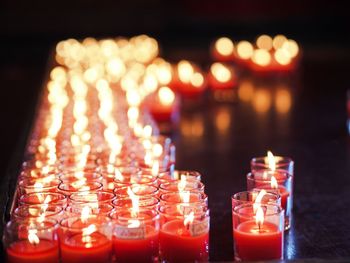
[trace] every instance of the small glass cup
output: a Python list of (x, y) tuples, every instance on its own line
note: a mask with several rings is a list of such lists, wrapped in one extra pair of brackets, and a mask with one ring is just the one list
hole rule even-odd
[(55, 220), (58, 222), (63, 218), (64, 212), (64, 208), (55, 204), (38, 204), (34, 205), (23, 205), (16, 208), (13, 212), (11, 216), (14, 220), (24, 220), (29, 219), (36, 220), (40, 220), (44, 218), (47, 218)]
[(165, 193), (160, 195), (160, 205), (183, 204), (202, 204), (207, 206), (208, 204), (208, 197), (206, 194), (202, 193), (185, 191), (186, 192), (173, 192)]
[(115, 194), (117, 198), (128, 197), (129, 197), (128, 191), (129, 187), (133, 193), (137, 196), (154, 197), (158, 197), (158, 189), (157, 187), (153, 185), (141, 184), (133, 184), (129, 186), (125, 186), (117, 188), (114, 189), (114, 194)]
[(102, 184), (98, 182), (84, 182), (84, 184), (77, 183), (80, 181), (76, 181), (78, 182), (68, 183), (61, 183), (58, 187), (58, 191), (66, 195), (66, 196), (70, 196), (71, 194), (79, 192), (96, 192), (102, 190)]
[(239, 261), (276, 260), (283, 260), (284, 220), (284, 211), (280, 206), (273, 204), (261, 204), (257, 207), (250, 203), (251, 204), (244, 204), (237, 206), (233, 209), (233, 234), (234, 242), (235, 260)]
[(49, 204), (53, 204), (59, 206), (66, 207), (67, 203), (67, 198), (64, 194), (60, 193), (48, 192), (40, 192), (36, 193), (32, 193), (21, 195), (18, 200), (19, 206), (26, 205), (34, 205)]
[(160, 206), (159, 210), (161, 226), (159, 236), (160, 258), (161, 262), (207, 262), (209, 258), (209, 234), (210, 222), (209, 211), (205, 206), (189, 204), (185, 209), (181, 209), (176, 205), (172, 205)]
[[(159, 199), (155, 197), (151, 196), (138, 196), (139, 207), (142, 209), (144, 209), (158, 211), (159, 201)], [(132, 203), (132, 199), (129, 197), (120, 197), (116, 199), (112, 202), (112, 203), (116, 210), (128, 208), (129, 209), (133, 207)]]
[(98, 191), (96, 192), (86, 192), (72, 193), (69, 197), (69, 202), (73, 204), (96, 203), (101, 203), (112, 204), (112, 202), (115, 198), (116, 197), (113, 193), (105, 191)]
[(102, 179), (103, 179), (101, 174), (97, 172), (75, 171), (77, 172), (64, 172), (59, 175), (59, 179), (64, 183), (68, 183), (78, 181), (82, 179), (86, 181), (87, 182), (98, 182), (102, 183)]
[(18, 182), (18, 187), (20, 195), (21, 194), (25, 194), (41, 192), (57, 192), (58, 190), (58, 185), (62, 182), (58, 179), (52, 178), (50, 176), (49, 180), (45, 180), (45, 178), (37, 179), (23, 179)]
[(111, 262), (112, 256), (112, 234), (113, 226), (109, 217), (96, 215), (90, 215), (84, 219), (80, 217), (71, 217), (61, 220), (60, 225), (60, 240), (61, 262), (63, 263), (78, 262)]
[(292, 220), (293, 198), (293, 176), (285, 172), (276, 172), (278, 171), (273, 172), (269, 171), (270, 172), (264, 172), (263, 174), (259, 173), (247, 173), (247, 190), (258, 190), (265, 189), (266, 191), (276, 193), (281, 196), (281, 206), (285, 212), (285, 228), (286, 230), (290, 229), (291, 224)]
[(196, 181), (184, 181), (186, 182), (182, 185), (181, 186), (181, 181), (173, 181), (165, 183), (164, 183), (159, 186), (159, 192), (160, 194), (172, 192), (187, 191), (195, 192), (204, 193), (205, 187), (205, 186), (202, 182)]
[(57, 222), (54, 220), (46, 218), (45, 220), (39, 221), (34, 221), (30, 219), (9, 221), (4, 229), (3, 242), (7, 256), (7, 262), (38, 262), (34, 260), (40, 257), (40, 262), (59, 262), (59, 248), (57, 234)]
[[(232, 203), (232, 210), (237, 206), (243, 204), (255, 203), (256, 199), (261, 192), (262, 191), (257, 189), (255, 190), (239, 192), (233, 195), (232, 195), (231, 199)], [(281, 197), (279, 194), (272, 192), (265, 192), (262, 196), (261, 201), (260, 199), (259, 203), (268, 204), (275, 204), (280, 206), (281, 204)]]
[(160, 184), (170, 182), (177, 182), (182, 178), (186, 178), (186, 181), (192, 182), (190, 181), (200, 182), (201, 180), (201, 175), (200, 173), (195, 171), (175, 170), (175, 171), (167, 173), (161, 174), (159, 174), (158, 179), (160, 183)]
[(67, 206), (65, 210), (67, 216), (71, 217), (72, 216), (77, 217), (75, 216), (80, 216), (82, 213), (83, 209), (89, 208), (89, 214), (94, 215), (98, 215), (107, 216), (112, 212), (114, 208), (112, 204), (106, 203), (101, 203), (95, 202), (97, 203), (74, 203)]
[(135, 213), (132, 209), (125, 208), (127, 209), (118, 209), (111, 213), (110, 217), (112, 218), (114, 226), (113, 235), (113, 244), (115, 257), (117, 262), (158, 262), (159, 246), (158, 247), (159, 239), (159, 216), (156, 210), (140, 209)]
[[(274, 156), (275, 163), (276, 167), (276, 170), (279, 171), (288, 173), (292, 175), (294, 175), (294, 162), (290, 157), (278, 156)], [(257, 172), (269, 170), (268, 159), (267, 157), (256, 157), (251, 160), (250, 166), (251, 164), (251, 172), (255, 173)]]

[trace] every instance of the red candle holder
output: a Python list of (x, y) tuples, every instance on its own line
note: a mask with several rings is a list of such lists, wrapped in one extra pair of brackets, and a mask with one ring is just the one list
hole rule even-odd
[(67, 203), (67, 196), (61, 193), (47, 192), (39, 192), (37, 193), (32, 193), (21, 195), (18, 200), (19, 206), (26, 205), (36, 205), (49, 204), (53, 204), (59, 206), (66, 207)]
[(110, 214), (114, 224), (113, 239), (113, 244), (115, 257), (117, 262), (158, 262), (159, 246), (158, 236), (159, 234), (159, 216), (157, 212), (153, 210), (149, 210), (139, 209), (136, 213), (131, 209), (123, 209), (121, 210), (117, 210)]
[(159, 174), (158, 178), (159, 184), (171, 182), (178, 182), (181, 178), (185, 178), (186, 180), (187, 181), (192, 182), (190, 181), (199, 182), (201, 181), (201, 175), (199, 172), (193, 171), (175, 170), (176, 171), (165, 173)]
[(252, 204), (243, 204), (235, 207), (233, 210), (233, 232), (234, 242), (235, 260), (242, 261), (273, 260), (279, 260), (283, 259), (284, 221), (284, 212), (282, 208), (277, 205), (269, 204), (261, 204), (257, 207)]
[(263, 194), (262, 190), (254, 190), (250, 191), (247, 191), (239, 192), (233, 195), (232, 195), (231, 199), (232, 207), (232, 211), (237, 206), (244, 204), (251, 204), (256, 202), (259, 204), (275, 204), (281, 206), (281, 196), (278, 194), (273, 192), (269, 192), (265, 191)]
[(184, 192), (171, 192), (165, 193), (160, 195), (160, 205), (183, 204), (202, 204), (207, 206), (208, 204), (208, 197), (205, 193), (193, 192), (186, 191)]
[[(275, 170), (290, 173), (288, 174), (294, 175), (294, 162), (290, 157), (278, 156), (274, 156), (273, 159), (275, 167)], [(270, 170), (269, 165), (269, 161), (268, 157), (256, 157), (251, 160), (250, 166), (251, 164), (251, 170), (253, 173), (264, 172)]]
[(168, 206), (162, 206), (159, 208), (161, 224), (161, 227), (159, 235), (160, 257), (162, 262), (204, 262), (208, 261), (209, 255), (209, 210), (204, 206), (195, 206), (191, 204), (181, 209), (174, 205)]
[(102, 183), (103, 180), (102, 175), (102, 174), (97, 172), (91, 171), (77, 171), (73, 172), (63, 172), (59, 175), (59, 179), (64, 183), (69, 183), (81, 180), (83, 180), (87, 182), (98, 182)]
[(3, 243), (6, 250), (7, 262), (12, 263), (25, 263), (30, 262), (34, 263), (55, 262), (59, 262), (59, 251), (57, 233), (57, 222), (54, 220), (46, 219), (40, 222), (27, 219), (28, 220), (12, 221), (8, 222), (4, 230)]
[(20, 173), (19, 180), (22, 179), (38, 179), (48, 177), (54, 175), (56, 178), (56, 176), (58, 172), (58, 168), (55, 166), (46, 166), (42, 168), (31, 168), (25, 169)]
[(94, 215), (104, 216), (108, 216), (113, 210), (114, 209), (113, 205), (112, 205), (108, 203), (74, 203), (68, 205), (65, 210), (66, 214), (66, 216), (71, 216), (76, 217), (81, 215), (82, 213), (84, 208), (88, 207), (89, 209), (89, 214)]
[(80, 193), (74, 193), (69, 196), (69, 202), (72, 204), (78, 204), (97, 203), (101, 204), (103, 203), (108, 204), (112, 204), (113, 200), (117, 197), (113, 193), (105, 191), (98, 191), (96, 192), (91, 192), (85, 193), (87, 192)]
[(64, 214), (64, 208), (61, 206), (56, 205), (58, 204), (37, 204), (33, 205), (22, 205), (16, 208), (11, 215), (12, 220), (25, 220), (30, 219), (34, 221), (36, 220), (40, 220), (44, 218), (52, 219), (57, 221), (58, 222), (63, 218)]
[[(147, 210), (151, 210), (158, 211), (159, 201), (159, 199), (155, 197), (151, 196), (138, 196), (138, 200), (140, 209)], [(116, 210), (129, 209), (133, 207), (132, 203), (132, 199), (129, 197), (120, 197), (116, 199), (115, 198), (112, 203)]]
[(160, 194), (172, 192), (187, 191), (195, 192), (204, 193), (205, 187), (205, 186), (202, 182), (196, 181), (189, 181), (185, 180), (187, 181), (183, 181), (183, 184), (181, 184), (181, 181), (172, 181), (161, 184), (160, 184), (159, 188), (159, 192)]
[(25, 194), (41, 192), (57, 192), (58, 190), (58, 186), (61, 182), (60, 180), (55, 178), (50, 177), (43, 177), (45, 178), (35, 179), (23, 179), (18, 182), (18, 187), (20, 195), (21, 194)]
[(133, 193), (137, 196), (152, 197), (158, 197), (158, 189), (155, 185), (143, 184), (134, 184), (127, 186), (119, 187), (114, 190), (114, 194), (116, 195), (116, 198), (129, 197), (128, 191), (129, 187)]
[(293, 196), (293, 176), (287, 173), (281, 172), (276, 172), (268, 171), (262, 174), (261, 173), (255, 174), (257, 173), (247, 173), (247, 190), (259, 189), (263, 189), (267, 191), (276, 193), (281, 196), (281, 206), (285, 211), (285, 229), (287, 230), (290, 228), (292, 220)]
[(128, 176), (124, 176), (120, 178), (115, 178), (114, 183), (115, 183), (115, 187), (116, 189), (121, 188), (126, 186), (130, 186), (136, 184), (141, 185), (145, 185), (158, 186), (158, 178), (152, 175), (147, 175), (139, 173), (140, 174), (135, 174)]
[(67, 196), (69, 196), (74, 193), (79, 192), (94, 192), (102, 190), (102, 184), (98, 182), (89, 182), (81, 181), (81, 183), (78, 181), (74, 182), (66, 183), (61, 183), (58, 187), (58, 191), (63, 194)]
[(80, 217), (72, 217), (64, 219), (60, 222), (60, 241), (61, 261), (62, 263), (89, 262), (110, 262), (112, 258), (112, 236), (111, 236), (113, 228), (111, 220), (105, 216), (90, 215), (84, 219)]

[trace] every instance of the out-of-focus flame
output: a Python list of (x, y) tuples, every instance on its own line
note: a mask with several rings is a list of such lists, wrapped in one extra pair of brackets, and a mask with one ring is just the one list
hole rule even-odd
[(193, 223), (195, 216), (194, 217), (194, 213), (192, 210), (188, 215), (184, 215), (184, 219), (183, 223), (185, 227), (186, 227), (191, 224)]
[(42, 192), (43, 190), (44, 185), (40, 182), (36, 181), (38, 182), (35, 182), (34, 187), (34, 192)]
[(195, 72), (192, 76), (190, 81), (193, 86), (197, 88), (203, 87), (202, 86), (204, 83), (204, 79), (203, 75), (199, 72)]
[(128, 228), (136, 228), (140, 226), (141, 224), (140, 220), (136, 219), (129, 219), (128, 222)]
[(187, 178), (184, 176), (185, 177), (181, 177), (179, 182), (178, 183), (178, 191), (181, 192), (185, 190), (187, 182)]
[(175, 98), (175, 94), (170, 88), (165, 86), (166, 87), (161, 87), (158, 92), (159, 101), (164, 105), (167, 106), (171, 105), (174, 102)]
[(256, 211), (255, 220), (256, 224), (259, 226), (259, 230), (260, 229), (264, 222), (264, 212), (261, 206), (258, 206)]
[(273, 175), (271, 178), (271, 188), (276, 189), (278, 188), (278, 183), (275, 177)]
[(86, 223), (90, 215), (91, 211), (91, 207), (90, 207), (87, 205), (86, 205), (82, 208), (81, 215), (81, 221), (84, 223)]
[(276, 161), (274, 156), (272, 152), (270, 151), (268, 151), (267, 154), (267, 160), (268, 166), (271, 171), (275, 171), (276, 169)]
[(181, 60), (178, 64), (177, 67), (178, 75), (181, 82), (185, 83), (189, 83), (191, 80), (192, 76), (194, 73), (194, 69), (192, 65), (189, 61), (185, 60)]
[(114, 175), (115, 179), (117, 179), (117, 180), (122, 182), (124, 181), (124, 177), (118, 168), (115, 168)]
[(137, 217), (137, 216), (139, 212), (139, 197), (135, 195), (135, 194), (130, 187), (128, 187), (127, 192), (132, 202), (132, 204), (131, 213), (132, 217)]
[(215, 48), (217, 52), (221, 55), (226, 56), (228, 56), (232, 54), (234, 50), (234, 45), (230, 38), (224, 37), (220, 38), (215, 42)]
[(247, 41), (240, 41), (237, 45), (237, 50), (238, 56), (242, 59), (250, 59), (252, 57), (254, 49), (251, 43)]
[(181, 191), (183, 192), (179, 192), (180, 198), (183, 204), (184, 203), (189, 203), (190, 201), (190, 192), (188, 191)]
[(40, 240), (38, 236), (37, 235), (37, 229), (29, 229), (28, 232), (28, 240), (30, 244), (34, 245), (38, 245), (40, 242)]
[(152, 172), (151, 172), (153, 176), (158, 176), (159, 172), (159, 161), (157, 160), (156, 159), (153, 163), (152, 168)]
[(92, 241), (91, 234), (92, 234), (97, 231), (97, 229), (96, 225), (92, 224), (87, 227), (82, 229), (82, 241), (85, 245), (86, 248), (92, 247)]
[(267, 50), (263, 49), (256, 49), (253, 54), (252, 59), (255, 64), (262, 66), (267, 66), (271, 61), (271, 56), (269, 52)]
[(163, 146), (161, 144), (157, 143), (155, 144), (154, 144), (152, 148), (153, 154), (156, 157), (160, 157), (162, 155), (163, 151)]
[(216, 62), (211, 65), (210, 70), (215, 79), (220, 82), (223, 83), (230, 81), (232, 77), (232, 74), (230, 69), (222, 63)]
[(265, 194), (267, 193), (266, 190), (261, 190), (256, 197), (254, 201), (253, 208), (255, 214), (258, 208), (259, 207), (260, 207), (262, 200)]
[(271, 50), (271, 49), (273, 45), (273, 41), (271, 37), (267, 35), (262, 35), (260, 36), (259, 36), (256, 42), (258, 48), (266, 50)]

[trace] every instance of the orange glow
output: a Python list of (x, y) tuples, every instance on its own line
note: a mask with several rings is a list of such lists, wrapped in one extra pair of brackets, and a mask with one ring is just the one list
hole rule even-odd
[(276, 109), (278, 113), (285, 113), (289, 112), (292, 104), (292, 98), (289, 90), (285, 89), (280, 89), (276, 91), (275, 104)]
[(178, 75), (181, 82), (185, 83), (189, 83), (191, 80), (192, 76), (194, 73), (194, 69), (192, 65), (189, 61), (185, 60), (181, 60), (178, 64), (177, 67)]
[(271, 171), (275, 171), (276, 169), (276, 160), (272, 152), (270, 151), (268, 151), (267, 154), (267, 158), (265, 158), (265, 163), (267, 159), (267, 162), (268, 166)]
[(232, 74), (230, 69), (222, 63), (216, 62), (217, 63), (213, 63), (210, 68), (211, 73), (215, 78), (217, 80), (222, 83), (224, 83), (230, 81), (232, 78)]
[(190, 81), (193, 86), (198, 88), (202, 87), (202, 86), (204, 83), (204, 78), (202, 74), (198, 72), (195, 72), (192, 76)]
[(291, 58), (290, 53), (285, 49), (281, 48), (277, 50), (276, 50), (274, 54), (274, 57), (277, 62), (282, 65), (287, 65), (291, 63)]
[(271, 57), (270, 53), (266, 50), (262, 49), (256, 49), (253, 54), (252, 59), (252, 61), (258, 65), (263, 66), (267, 66), (271, 61)]
[(193, 211), (191, 212), (187, 215), (184, 215), (184, 226), (188, 226), (188, 225), (193, 223), (195, 216), (194, 217), (194, 213)]
[(284, 42), (281, 48), (288, 51), (289, 55), (293, 58), (297, 56), (299, 52), (299, 47), (297, 43), (296, 42), (296, 41), (289, 39), (288, 41)]
[(29, 229), (28, 232), (28, 237), (27, 237), (30, 244), (34, 245), (38, 245), (40, 242), (40, 240), (38, 236), (37, 235), (37, 229)]
[(230, 112), (228, 108), (220, 108), (215, 117), (215, 124), (217, 128), (220, 133), (225, 134), (228, 130), (230, 126), (231, 122), (231, 117)]
[(264, 113), (268, 111), (270, 109), (271, 105), (271, 95), (268, 90), (262, 89), (260, 89), (256, 91), (253, 98), (253, 105), (255, 109), (258, 113)]
[(273, 41), (271, 37), (267, 35), (263, 35), (259, 36), (256, 42), (257, 47), (260, 49), (269, 50), (267, 51), (271, 50), (273, 43)]
[(241, 100), (247, 102), (251, 101), (254, 95), (254, 86), (251, 80), (245, 80), (241, 82), (238, 91), (238, 95), (240, 99)]
[(261, 206), (260, 206), (258, 207), (257, 208), (255, 218), (256, 223), (259, 227), (259, 228), (263, 225), (264, 221), (264, 214), (263, 210)]
[(254, 49), (251, 43), (247, 41), (240, 41), (237, 45), (237, 52), (240, 58), (245, 59), (250, 59), (252, 57)]
[(221, 37), (223, 38), (219, 38), (215, 43), (215, 48), (220, 55), (227, 56), (231, 55), (233, 53), (234, 47), (233, 43), (230, 39), (226, 37)]
[(271, 188), (276, 189), (278, 188), (278, 183), (275, 177), (273, 175), (271, 178)]

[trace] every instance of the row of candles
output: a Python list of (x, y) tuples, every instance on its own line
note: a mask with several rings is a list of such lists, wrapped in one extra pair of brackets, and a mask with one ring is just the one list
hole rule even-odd
[(266, 260), (278, 260), (283, 259), (284, 236), (284, 232), (290, 229), (292, 218), (293, 196), (294, 161), (288, 157), (275, 156), (269, 151), (267, 157), (263, 157), (253, 158), (251, 162), (251, 172), (247, 174), (247, 191), (240, 192), (235, 194), (231, 197), (234, 245), (235, 259), (247, 261)]
[(158, 57), (158, 45), (154, 39), (142, 35), (129, 39), (112, 39), (99, 41), (89, 38), (81, 42), (72, 39), (58, 43), (56, 50), (56, 60), (58, 64), (51, 71), (18, 179), (11, 217), (4, 230), (3, 240), (8, 262), (156, 262), (160, 260), (167, 262), (208, 261), (209, 243), (209, 221), (208, 198), (204, 192), (205, 187), (198, 172), (175, 170), (175, 147), (170, 138), (159, 135), (157, 126), (149, 113), (160, 103), (148, 100), (155, 94), (163, 94), (166, 102), (174, 98), (174, 93), (165, 84), (162, 73), (162, 65), (169, 65)]

